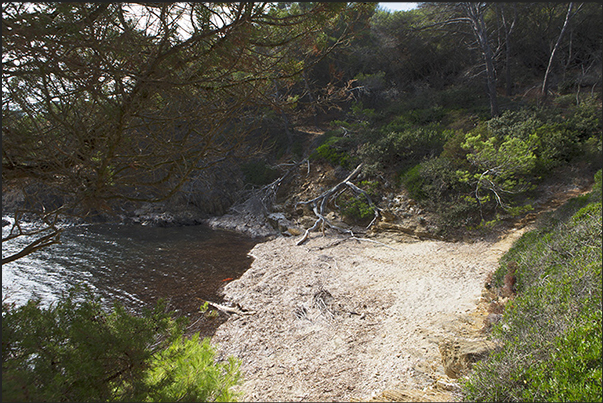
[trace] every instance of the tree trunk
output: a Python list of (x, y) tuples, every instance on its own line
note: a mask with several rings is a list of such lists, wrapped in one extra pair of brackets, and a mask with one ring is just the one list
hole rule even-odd
[(565, 21), (559, 36), (556, 43), (551, 52), (548, 64), (543, 81), (542, 88), (542, 92), (543, 100), (547, 100), (546, 99), (548, 95), (550, 75), (551, 67), (556, 53), (559, 46), (564, 33), (565, 32), (569, 22), (572, 8), (574, 3), (570, 1), (566, 15)]
[(482, 51), (486, 67), (487, 83), (487, 90), (490, 102), (491, 116), (495, 117), (499, 115), (496, 88), (496, 77), (492, 51), (489, 43), (489, 39), (483, 14), (483, 10), (485, 3), (463, 3), (462, 6), (465, 12), (466, 16), (470, 19), (474, 34)]
[(517, 19), (517, 8), (516, 4), (513, 4), (513, 12), (514, 10), (513, 20), (509, 28), (507, 25), (507, 23), (502, 5), (500, 5), (500, 9), (501, 15), (505, 36), (505, 94), (509, 97), (513, 95), (513, 88), (512, 84), (510, 67), (511, 47), (511, 43), (510, 38), (516, 23)]
[(318, 118), (316, 108), (316, 100), (313, 95), (308, 82), (306, 72), (307, 71), (303, 70), (303, 78), (305, 86), (305, 88), (309, 96), (310, 100), (312, 104), (313, 115), (313, 119), (315, 128), (318, 128)]

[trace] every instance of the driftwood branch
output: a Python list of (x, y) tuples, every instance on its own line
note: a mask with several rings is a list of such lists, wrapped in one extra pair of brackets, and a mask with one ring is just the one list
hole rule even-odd
[(250, 311), (243, 308), (238, 305), (234, 307), (231, 307), (219, 304), (209, 301), (205, 300), (208, 304), (214, 307), (219, 310), (229, 314), (248, 315), (252, 315), (256, 313), (255, 311)]
[(370, 206), (374, 208), (375, 217), (367, 227), (367, 229), (371, 227), (379, 217), (379, 210), (374, 204), (366, 192), (358, 187), (352, 181), (358, 176), (364, 164), (360, 164), (342, 181), (330, 189), (318, 196), (310, 200), (302, 202), (298, 202), (297, 205), (301, 204), (310, 205), (317, 218), (313, 226), (307, 229), (302, 237), (297, 243), (297, 245), (303, 244), (308, 238), (310, 233), (320, 226), (324, 232), (325, 225), (329, 227), (344, 233), (347, 233), (354, 237), (354, 233), (350, 230), (344, 229), (337, 226), (328, 221), (325, 217), (325, 209), (330, 199), (335, 198), (348, 189), (351, 189), (354, 193), (365, 196)]

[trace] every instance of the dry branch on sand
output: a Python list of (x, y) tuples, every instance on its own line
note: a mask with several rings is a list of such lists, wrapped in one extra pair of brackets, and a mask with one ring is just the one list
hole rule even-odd
[(297, 245), (303, 244), (308, 238), (310, 232), (321, 226), (324, 234), (325, 225), (343, 233), (347, 233), (354, 237), (353, 231), (336, 226), (325, 217), (325, 209), (328, 203), (331, 198), (336, 198), (349, 188), (356, 194), (365, 196), (369, 204), (374, 209), (374, 218), (366, 228), (368, 229), (375, 223), (379, 216), (379, 210), (374, 204), (367, 193), (351, 182), (360, 172), (363, 164), (360, 164), (342, 181), (330, 189), (313, 199), (306, 201), (297, 203), (297, 205), (302, 204), (311, 205), (314, 212), (317, 218), (313, 226), (307, 229), (302, 237), (297, 243)]

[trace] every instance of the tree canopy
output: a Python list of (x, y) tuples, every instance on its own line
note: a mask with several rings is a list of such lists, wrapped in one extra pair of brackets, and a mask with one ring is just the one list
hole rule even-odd
[[(3, 72), (2, 77), (3, 97), (2, 154), (3, 180), (24, 186), (28, 197), (26, 211), (42, 218), (52, 230), (57, 213), (83, 216), (102, 209), (109, 210), (119, 201), (156, 201), (168, 199), (193, 175), (226, 158), (233, 157), (243, 148), (245, 135), (257, 125), (258, 110), (262, 108), (282, 108), (295, 100), (287, 94), (275, 91), (275, 85), (286, 89), (298, 80), (302, 71), (313, 65), (352, 33), (356, 19), (375, 5), (336, 3), (5, 3), (2, 7)], [(337, 37), (326, 37), (325, 30), (337, 24)], [(49, 195), (56, 195), (57, 203), (49, 203)], [(19, 227), (10, 236), (23, 235)], [(37, 246), (57, 240), (51, 237)]]

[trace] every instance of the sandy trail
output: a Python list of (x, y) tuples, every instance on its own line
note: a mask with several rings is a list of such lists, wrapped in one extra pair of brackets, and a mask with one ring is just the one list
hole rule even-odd
[(382, 393), (389, 390), (415, 390), (408, 400), (454, 400), (454, 382), (444, 374), (438, 344), (444, 338), (481, 327), (483, 316), (475, 315), (486, 276), (496, 268), (497, 261), (525, 229), (510, 232), (499, 242), (452, 243), (441, 241), (394, 240), (384, 236), (372, 239), (381, 243), (349, 239), (332, 233), (325, 237), (315, 233), (303, 246), (295, 246), (296, 238), (281, 237), (258, 245), (249, 253), (255, 258), (251, 268), (238, 280), (225, 286), (225, 300), (256, 313), (249, 315), (234, 315), (216, 331), (212, 341), (218, 345), (221, 359), (231, 354), (241, 359), (245, 382), (238, 388), (243, 394), (242, 401), (346, 401), (389, 400)]

